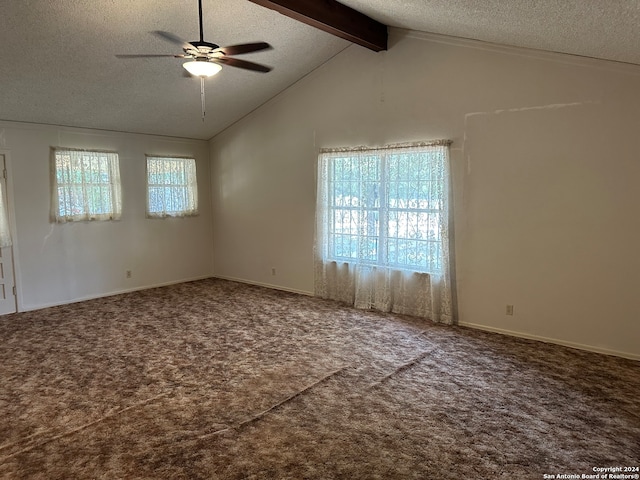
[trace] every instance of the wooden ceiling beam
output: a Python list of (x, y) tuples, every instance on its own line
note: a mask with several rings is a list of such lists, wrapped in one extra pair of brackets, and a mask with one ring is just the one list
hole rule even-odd
[(357, 11), (334, 0), (249, 0), (252, 2), (271, 9), (289, 17), (375, 51), (387, 50), (387, 26)]

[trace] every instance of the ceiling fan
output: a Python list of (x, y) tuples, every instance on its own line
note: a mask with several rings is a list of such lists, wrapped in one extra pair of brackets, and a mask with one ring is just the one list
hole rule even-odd
[(179, 54), (117, 54), (117, 58), (127, 59), (134, 58), (149, 58), (170, 57), (187, 59), (183, 66), (188, 73), (187, 76), (195, 76), (201, 78), (202, 117), (204, 122), (205, 111), (204, 107), (205, 103), (204, 96), (204, 79), (216, 74), (222, 69), (222, 65), (265, 73), (270, 71), (271, 67), (248, 61), (234, 58), (233, 55), (246, 54), (273, 48), (268, 43), (264, 42), (241, 44), (223, 47), (209, 42), (204, 41), (203, 28), (202, 0), (198, 0), (199, 14), (199, 30), (200, 36), (199, 40), (188, 42), (172, 33), (163, 31), (152, 31), (154, 35), (182, 47), (183, 53)]

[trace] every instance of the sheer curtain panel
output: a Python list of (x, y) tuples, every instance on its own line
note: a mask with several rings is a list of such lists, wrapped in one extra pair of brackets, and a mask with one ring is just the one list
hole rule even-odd
[(449, 233), (449, 140), (388, 146), (376, 149), (362, 147), (351, 149), (322, 149), (318, 161), (315, 255), (315, 295), (344, 302), (359, 308), (413, 315), (448, 324), (454, 323), (452, 303)]
[(196, 171), (196, 163), (194, 158), (172, 157), (160, 157), (147, 155), (147, 216), (151, 218), (178, 217), (198, 215), (198, 197)]
[(52, 196), (51, 200), (53, 221), (61, 223), (72, 221), (111, 220), (118, 220), (121, 216), (121, 189), (118, 153), (108, 151), (93, 151), (56, 147), (52, 147), (51, 151), (52, 171)]

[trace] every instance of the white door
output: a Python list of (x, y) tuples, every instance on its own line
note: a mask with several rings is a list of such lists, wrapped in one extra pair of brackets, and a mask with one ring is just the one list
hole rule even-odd
[[(17, 312), (16, 303), (13, 261), (13, 251), (11, 245), (6, 247), (0, 247), (0, 315)], [(5, 156), (0, 153), (0, 189), (2, 196), (2, 202), (0, 202), (0, 207), (4, 206), (6, 212), (8, 212), (6, 177)]]

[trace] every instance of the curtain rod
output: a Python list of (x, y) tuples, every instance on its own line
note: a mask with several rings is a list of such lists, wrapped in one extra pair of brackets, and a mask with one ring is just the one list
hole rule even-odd
[(98, 153), (104, 153), (117, 154), (117, 151), (97, 149), (91, 149), (77, 148), (69, 147), (51, 146), (50, 148), (52, 152), (63, 151), (83, 152)]
[(452, 144), (452, 140), (441, 139), (441, 140), (426, 141), (384, 145), (380, 147), (372, 147), (366, 146), (350, 147), (328, 148), (321, 148), (319, 153), (357, 152), (386, 150), (419, 147), (442, 146), (448, 146)]

